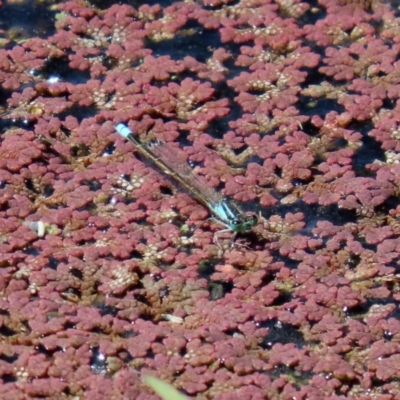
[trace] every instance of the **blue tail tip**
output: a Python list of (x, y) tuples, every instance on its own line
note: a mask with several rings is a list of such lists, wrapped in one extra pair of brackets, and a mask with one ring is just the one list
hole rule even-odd
[(115, 128), (118, 133), (125, 138), (127, 138), (132, 132), (129, 127), (122, 123), (118, 123), (120, 124), (115, 125)]

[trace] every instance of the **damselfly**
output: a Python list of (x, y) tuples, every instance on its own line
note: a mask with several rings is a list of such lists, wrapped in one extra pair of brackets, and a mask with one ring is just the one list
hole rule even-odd
[(255, 213), (244, 213), (234, 204), (210, 187), (202, 177), (194, 173), (187, 163), (183, 162), (176, 163), (176, 150), (170, 147), (165, 143), (161, 142), (153, 146), (146, 145), (134, 136), (131, 130), (125, 124), (117, 124), (115, 127), (117, 132), (123, 137), (132, 142), (140, 153), (147, 158), (161, 170), (164, 174), (173, 179), (186, 191), (207, 208), (208, 208), (218, 222), (227, 229), (217, 232), (219, 234), (226, 231), (233, 231), (235, 235), (239, 233), (245, 233), (250, 232), (257, 223), (258, 219)]

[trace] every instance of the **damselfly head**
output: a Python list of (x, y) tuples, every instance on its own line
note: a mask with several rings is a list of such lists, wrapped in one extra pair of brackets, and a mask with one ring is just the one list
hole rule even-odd
[(258, 218), (257, 214), (253, 213), (244, 213), (246, 214), (242, 214), (236, 215), (234, 219), (230, 221), (230, 226), (233, 231), (241, 233), (246, 233), (250, 232), (257, 223), (258, 222)]
[(248, 213), (250, 214), (246, 214), (243, 218), (244, 220), (243, 224), (245, 233), (246, 232), (250, 232), (258, 222), (258, 218), (257, 214), (253, 213)]

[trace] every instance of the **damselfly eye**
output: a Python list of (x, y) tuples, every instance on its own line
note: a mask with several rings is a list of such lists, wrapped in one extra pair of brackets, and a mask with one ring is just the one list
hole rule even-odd
[(249, 214), (251, 215), (246, 215), (242, 223), (243, 227), (243, 230), (246, 232), (250, 232), (255, 225), (257, 224), (258, 220), (258, 218), (256, 214)]
[(255, 214), (251, 214), (253, 215), (247, 215), (246, 218), (246, 222), (251, 223), (253, 223), (255, 225), (258, 221), (258, 216)]

